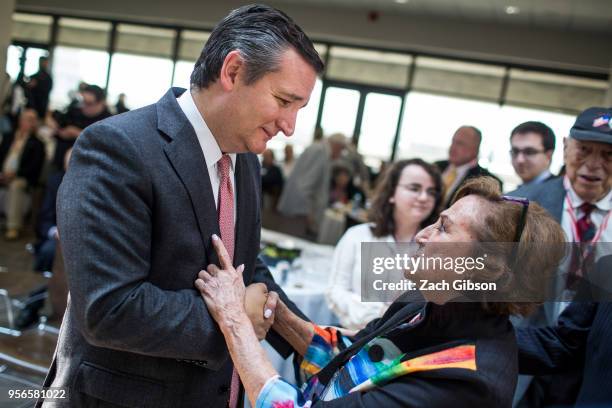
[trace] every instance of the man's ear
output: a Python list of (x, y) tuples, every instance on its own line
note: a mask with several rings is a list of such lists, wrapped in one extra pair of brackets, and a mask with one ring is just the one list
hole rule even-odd
[(568, 136), (563, 139), (563, 151), (564, 163), (568, 162), (567, 161), (567, 153), (569, 142)]
[(235, 86), (244, 68), (244, 60), (238, 50), (234, 50), (227, 54), (222, 65), (219, 76), (219, 82), (223, 89), (227, 91), (231, 91)]

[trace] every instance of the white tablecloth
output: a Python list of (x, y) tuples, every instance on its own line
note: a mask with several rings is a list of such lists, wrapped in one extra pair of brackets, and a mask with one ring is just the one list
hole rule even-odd
[[(337, 320), (329, 308), (325, 299), (325, 292), (329, 276), (334, 248), (332, 246), (316, 244), (273, 231), (262, 229), (261, 241), (265, 243), (272, 243), (290, 248), (298, 248), (302, 250), (300, 257), (295, 261), (287, 274), (287, 280), (282, 285), (282, 269), (289, 266), (280, 264), (280, 268), (270, 268), (271, 272), (275, 279), (282, 287), (287, 296), (294, 302), (299, 309), (315, 323), (325, 325), (337, 325)], [(295, 382), (292, 358), (285, 360), (266, 342), (262, 342), (274, 366), (287, 381)]]

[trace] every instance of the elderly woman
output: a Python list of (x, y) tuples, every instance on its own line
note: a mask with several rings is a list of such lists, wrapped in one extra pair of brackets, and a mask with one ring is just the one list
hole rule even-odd
[[(244, 287), (241, 275), (242, 265), (236, 270), (231, 265), (221, 242), (216, 238), (214, 244), (220, 254), (222, 269), (212, 266), (200, 273), (196, 284), (225, 338), (231, 356), (251, 403), (257, 407), (359, 406), (364, 407), (510, 407), (517, 377), (517, 348), (513, 328), (509, 320), (509, 314), (527, 314), (536, 303), (502, 302), (487, 301), (484, 295), (479, 301), (457, 302), (464, 294), (460, 292), (421, 292), (425, 300), (405, 302), (410, 298), (404, 297), (393, 303), (385, 314), (351, 337), (334, 328), (323, 328), (294, 316), (280, 301), (277, 306), (273, 328), (287, 340), (302, 357), (301, 370), (305, 383), (300, 390), (280, 378), (259, 343), (243, 307)], [(479, 178), (467, 182), (456, 194), (454, 204), (442, 213), (435, 224), (422, 230), (415, 238), (426, 254), (433, 245), (451, 243), (453, 256), (463, 256), (461, 248), (488, 242), (516, 242), (515, 249), (494, 255), (492, 269), (474, 270), (469, 277), (474, 283), (486, 282), (495, 277), (501, 295), (507, 289), (502, 282), (517, 282), (532, 290), (544, 289), (546, 282), (540, 278), (555, 269), (564, 254), (562, 250), (549, 252), (546, 256), (529, 254), (531, 243), (564, 243), (561, 227), (537, 204), (501, 196), (498, 183), (490, 178)], [(539, 273), (513, 273), (524, 268)]]

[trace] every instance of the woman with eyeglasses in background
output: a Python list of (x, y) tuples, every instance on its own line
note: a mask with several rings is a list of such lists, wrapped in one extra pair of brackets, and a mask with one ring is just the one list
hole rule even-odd
[(436, 167), (420, 159), (411, 159), (396, 162), (386, 171), (376, 188), (368, 214), (369, 223), (355, 226), (348, 229), (338, 243), (335, 249), (326, 297), (329, 306), (338, 318), (341, 326), (348, 329), (362, 329), (370, 320), (382, 316), (388, 305), (382, 302), (369, 302), (365, 303), (361, 301), (361, 242), (370, 242), (399, 243), (412, 242), (417, 232), (437, 219), (442, 195), (442, 183), (439, 172)]

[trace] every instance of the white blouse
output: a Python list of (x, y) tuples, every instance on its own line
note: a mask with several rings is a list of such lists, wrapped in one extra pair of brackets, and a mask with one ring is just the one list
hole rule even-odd
[(338, 318), (343, 327), (354, 330), (363, 328), (370, 321), (381, 316), (386, 311), (388, 304), (381, 302), (361, 302), (361, 242), (394, 242), (393, 236), (375, 237), (372, 233), (370, 224), (361, 224), (348, 229), (337, 244), (333, 257), (331, 274), (326, 294), (328, 305)]

